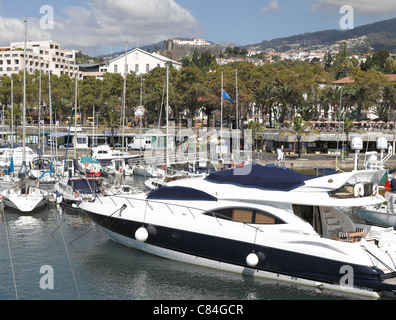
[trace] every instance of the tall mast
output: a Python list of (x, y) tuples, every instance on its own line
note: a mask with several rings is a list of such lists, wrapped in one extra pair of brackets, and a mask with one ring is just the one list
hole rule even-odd
[(166, 101), (166, 170), (168, 170), (169, 162), (169, 156), (168, 152), (169, 138), (168, 134), (169, 134), (168, 128), (168, 124), (169, 106), (169, 65), (167, 65), (166, 72), (166, 82), (167, 86)]
[(25, 155), (26, 143), (25, 141), (26, 133), (25, 129), (26, 123), (25, 124), (26, 118), (26, 53), (27, 23), (27, 18), (25, 18), (24, 23), (24, 69), (23, 76), (24, 80), (23, 85), (23, 137), (23, 141), (22, 146), (23, 144), (22, 161), (22, 166), (26, 166), (26, 153)]
[(39, 112), (38, 119), (38, 149), (40, 149), (41, 133), (41, 63), (40, 61), (39, 76), (39, 93), (38, 110), (38, 114)]
[[(237, 143), (237, 150), (239, 151), (240, 143), (239, 134), (239, 129), (238, 125), (239, 121), (238, 112), (238, 83), (237, 72), (237, 68), (235, 71), (236, 93), (236, 125)], [(239, 153), (238, 151), (238, 156), (239, 158)]]
[(222, 145), (223, 137), (223, 71), (221, 74), (221, 119), (220, 119), (221, 124), (220, 133), (221, 131), (220, 138), (220, 153), (222, 152), (221, 145)]
[(14, 146), (13, 142), (14, 138), (13, 129), (13, 109), (14, 105), (13, 92), (13, 78), (11, 75), (11, 145), (12, 151)]
[(128, 42), (126, 39), (125, 51), (125, 55), (124, 74), (124, 79), (123, 98), (123, 106), (122, 129), (123, 127), (122, 136), (122, 150), (124, 153), (124, 147), (125, 141), (124, 143), (125, 137), (125, 124), (126, 106), (126, 87), (127, 69), (127, 48)]
[(77, 92), (78, 78), (78, 74), (76, 71), (75, 76), (75, 100), (74, 104), (75, 112), (75, 118), (74, 143), (73, 141), (74, 149), (74, 159), (77, 159), (76, 144), (77, 146)]

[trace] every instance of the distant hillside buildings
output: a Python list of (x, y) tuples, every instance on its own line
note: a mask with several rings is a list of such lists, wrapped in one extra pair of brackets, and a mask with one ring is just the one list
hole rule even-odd
[(174, 60), (178, 60), (188, 55), (190, 55), (196, 52), (200, 54), (207, 51), (214, 55), (220, 55), (220, 44), (212, 44), (204, 39), (200, 38), (196, 38), (192, 40), (171, 39), (164, 41), (164, 52), (169, 53)]

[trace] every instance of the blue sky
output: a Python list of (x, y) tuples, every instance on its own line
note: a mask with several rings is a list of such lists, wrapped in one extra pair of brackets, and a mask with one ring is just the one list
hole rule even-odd
[[(245, 45), (286, 36), (329, 29), (340, 29), (339, 22), (343, 15), (339, 12), (342, 5), (350, 5), (354, 12), (354, 27), (361, 25), (396, 17), (396, 0), (390, 0), (238, 0), (84, 0), (71, 0), (67, 1), (53, 0), (0, 0), (2, 12), (0, 10), (0, 46), (8, 45), (12, 41), (23, 41), (23, 18), (28, 17), (28, 36), (30, 40), (52, 40), (60, 42), (63, 47), (76, 48), (95, 55), (123, 50), (127, 38), (129, 47), (155, 43), (169, 38), (180, 37), (201, 37), (214, 42), (230, 41), (240, 45)], [(41, 22), (48, 12), (39, 13), (43, 5), (49, 5), (53, 10), (54, 29), (42, 27)]]

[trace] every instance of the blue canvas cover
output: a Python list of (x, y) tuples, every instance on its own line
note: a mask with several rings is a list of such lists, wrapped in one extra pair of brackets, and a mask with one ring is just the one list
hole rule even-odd
[(72, 186), (74, 191), (75, 190), (86, 194), (99, 193), (100, 189), (98, 185), (98, 181), (95, 179), (89, 179), (79, 178), (77, 179), (69, 179), (68, 181), (68, 185)]
[(310, 176), (302, 174), (287, 168), (273, 165), (268, 165), (264, 166), (253, 163), (242, 167), (221, 171), (214, 172), (204, 179), (208, 181), (223, 184), (232, 184), (240, 186), (259, 188), (269, 190), (275, 190), (288, 191), (304, 185), (305, 181), (315, 178), (317, 176)]
[(185, 187), (175, 186), (167, 187), (169, 186), (164, 186), (152, 191), (148, 194), (147, 199), (152, 200), (156, 199), (158, 200), (162, 199), (163, 200), (167, 199), (178, 200), (192, 200), (213, 201), (217, 201), (217, 198), (211, 195), (199, 190), (193, 188)]

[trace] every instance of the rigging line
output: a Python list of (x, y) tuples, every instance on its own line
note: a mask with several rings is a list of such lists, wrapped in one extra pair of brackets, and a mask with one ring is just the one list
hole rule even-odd
[[(120, 211), (120, 214), (127, 206), (125, 203), (123, 206), (115, 211), (110, 215), (98, 223), (97, 224), (100, 225), (106, 220), (111, 217), (116, 213), (119, 211)], [(73, 240), (68, 243), (70, 244), (77, 240), (94, 229), (96, 226), (96, 223), (95, 225), (84, 233), (79, 236)]]
[(13, 279), (15, 292), (16, 296), (16, 299), (19, 300), (17, 287), (16, 282), (14, 269), (13, 264), (12, 255), (9, 241), (9, 237), (7, 228), (7, 224), (4, 211), (4, 207), (2, 211), (5, 230), (7, 241), (8, 248), (10, 260), (11, 267)]
[[(78, 287), (76, 279), (73, 268), (70, 257), (69, 252), (68, 252), (65, 240), (62, 228), (61, 228), (59, 228), (61, 233), (62, 238), (65, 250), (67, 256), (71, 271), (74, 282), (76, 289), (79, 301), (81, 298)], [(59, 227), (60, 227), (61, 223), (60, 224), (60, 219), (58, 209), (57, 212), (57, 217), (59, 225)]]

